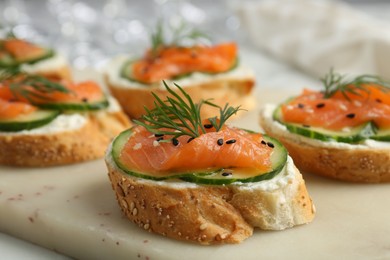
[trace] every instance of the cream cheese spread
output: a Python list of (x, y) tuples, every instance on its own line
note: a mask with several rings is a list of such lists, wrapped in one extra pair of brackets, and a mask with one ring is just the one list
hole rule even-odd
[(79, 129), (85, 125), (87, 121), (86, 117), (80, 114), (64, 114), (57, 116), (54, 120), (47, 124), (43, 126), (29, 130), (24, 130), (16, 132), (1, 132), (0, 130), (0, 135), (16, 136), (17, 135), (35, 135), (48, 134), (52, 134), (60, 132), (75, 130)]

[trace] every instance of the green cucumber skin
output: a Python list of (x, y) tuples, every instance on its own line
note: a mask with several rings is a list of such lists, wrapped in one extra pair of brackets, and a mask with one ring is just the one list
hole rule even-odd
[(174, 174), (162, 177), (154, 176), (143, 173), (137, 172), (127, 168), (120, 160), (120, 152), (123, 146), (132, 135), (132, 129), (128, 129), (120, 134), (113, 142), (111, 154), (116, 165), (125, 173), (137, 177), (157, 181), (172, 179), (179, 179), (188, 182), (212, 185), (227, 185), (236, 182), (246, 183), (251, 182), (257, 182), (271, 179), (281, 172), (285, 165), (288, 157), (287, 151), (281, 143), (275, 139), (268, 136), (263, 136), (264, 139), (274, 144), (274, 156), (277, 161), (272, 163), (277, 165), (269, 172), (246, 178), (242, 178), (218, 177), (214, 177), (227, 169), (215, 169), (208, 172), (196, 172), (174, 173)]
[(360, 132), (355, 135), (346, 136), (342, 135), (337, 135), (337, 133), (330, 135), (326, 134), (316, 131), (314, 131), (309, 128), (302, 127), (295, 125), (286, 123), (279, 121), (280, 123), (284, 124), (289, 131), (309, 138), (327, 142), (331, 141), (335, 141), (345, 143), (358, 143), (367, 139), (374, 135), (375, 135), (375, 127), (370, 123), (366, 124), (366, 126), (362, 128)]
[[(120, 77), (121, 77), (130, 81), (144, 85), (149, 85), (151, 84), (141, 81), (137, 80), (132, 77), (132, 74), (130, 68), (129, 68), (131, 64), (135, 62), (137, 60), (127, 60), (123, 65), (120, 71)], [(239, 62), (239, 58), (236, 58), (236, 59), (232, 67), (226, 71), (217, 73), (202, 72), (198, 72), (196, 73), (200, 73), (208, 75), (216, 75), (222, 73), (226, 73), (233, 70), (238, 67)], [(191, 76), (191, 75), (196, 72), (190, 72), (192, 73), (186, 73), (178, 75), (170, 79), (171, 80), (178, 80)]]
[(387, 130), (378, 130), (376, 135), (371, 137), (370, 139), (371, 139), (379, 141), (385, 141), (390, 142), (390, 129), (385, 129)]
[(344, 143), (356, 144), (361, 142), (367, 139), (371, 139), (379, 141), (390, 141), (390, 130), (386, 131), (382, 131), (377, 128), (374, 123), (370, 122), (355, 128), (351, 132), (352, 134), (341, 132), (334, 131), (318, 128), (313, 129), (302, 126), (296, 124), (288, 123), (284, 122), (281, 118), (281, 105), (275, 109), (273, 115), (273, 119), (278, 122), (285, 126), (289, 132), (303, 136), (313, 139), (322, 141), (326, 142), (333, 141)]
[[(38, 112), (34, 112), (30, 115), (26, 117), (22, 120), (17, 118), (13, 120), (0, 120), (0, 131), (7, 132), (16, 132), (24, 130), (29, 130), (43, 126), (49, 123), (55, 119), (60, 113), (59, 111), (53, 110), (38, 110)], [(35, 120), (31, 118), (33, 118), (38, 114), (36, 113), (44, 113), (44, 116), (36, 118)]]
[(47, 49), (45, 53), (41, 56), (33, 59), (32, 60), (20, 61), (19, 62), (13, 59), (11, 56), (7, 57), (7, 59), (6, 61), (2, 60), (0, 60), (0, 68), (16, 67), (20, 66), (24, 64), (29, 64), (31, 65), (39, 62), (46, 59), (53, 57), (55, 54), (55, 52), (53, 50), (49, 49)]
[(103, 100), (95, 102), (87, 103), (89, 102), (83, 103), (51, 103), (37, 104), (33, 104), (43, 109), (51, 109), (63, 111), (93, 111), (107, 108), (109, 105), (108, 99), (104, 98)]

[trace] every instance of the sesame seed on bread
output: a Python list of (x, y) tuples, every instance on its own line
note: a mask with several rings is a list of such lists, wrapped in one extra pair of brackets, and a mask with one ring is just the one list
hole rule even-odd
[[(180, 182), (175, 184), (171, 182), (147, 180), (126, 174), (117, 167), (112, 159), (109, 147), (106, 157), (106, 164), (108, 168), (108, 174), (119, 205), (122, 211), (127, 218), (146, 231), (156, 233), (170, 238), (197, 243), (204, 245), (234, 243), (239, 243), (252, 235), (257, 228), (265, 230), (281, 230), (311, 222), (315, 214), (315, 208), (309, 196), (302, 176), (294, 166), (288, 168), (293, 171), (291, 174), (292, 178), (285, 182), (281, 182), (278, 188), (272, 189), (259, 188), (254, 182), (244, 188), (234, 184), (226, 185), (206, 185)], [(291, 165), (292, 160), (288, 160)]]

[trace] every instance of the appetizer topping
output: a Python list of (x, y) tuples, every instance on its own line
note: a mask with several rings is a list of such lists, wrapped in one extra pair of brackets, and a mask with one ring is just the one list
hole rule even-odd
[(59, 81), (51, 80), (39, 75), (32, 75), (21, 72), (17, 69), (5, 69), (0, 72), (0, 98), (6, 100), (15, 100), (43, 108), (61, 110), (79, 110), (100, 109), (108, 106), (108, 102), (99, 86), (95, 82), (89, 81), (82, 82), (77, 84), (66, 80)]
[[(323, 92), (325, 98), (330, 98), (335, 95), (338, 96), (342, 96), (348, 100), (356, 98), (357, 96), (361, 96), (362, 92), (365, 92), (365, 94), (369, 94), (371, 91), (378, 92), (388, 92), (390, 89), (390, 83), (384, 80), (377, 76), (373, 75), (364, 75), (358, 76), (350, 80), (346, 79), (346, 76), (334, 72), (332, 68), (329, 73), (325, 77), (321, 79), (325, 89)], [(368, 89), (368, 87), (374, 85), (375, 85), (376, 90)], [(380, 98), (378, 97), (373, 99)], [(364, 98), (364, 96), (361, 97)]]
[[(157, 50), (158, 58), (155, 58), (154, 53), (149, 50), (143, 58), (130, 64), (133, 78), (137, 81), (147, 84), (159, 82), (162, 80), (175, 78), (181, 75), (184, 75), (195, 72), (212, 73), (219, 73), (228, 71), (235, 65), (237, 54), (237, 46), (233, 43), (226, 43), (213, 46), (208, 46), (198, 45), (191, 47), (184, 47), (170, 46), (162, 47)], [(196, 53), (196, 58), (192, 58), (194, 53)]]
[(350, 113), (345, 116), (348, 118), (349, 118), (353, 119), (355, 116), (355, 114), (354, 113)]
[(226, 141), (226, 144), (231, 144), (236, 143), (236, 140), (235, 139), (231, 139), (231, 140)]
[(159, 82), (163, 80), (180, 78), (189, 75), (194, 72), (209, 73), (220, 73), (225, 72), (235, 67), (237, 62), (237, 47), (235, 43), (227, 43), (211, 46), (198, 43), (193, 43), (189, 46), (183, 44), (184, 39), (205, 38), (204, 34), (194, 31), (190, 31), (185, 34), (177, 31), (173, 32), (174, 38), (170, 43), (164, 39), (164, 35), (161, 24), (154, 35), (152, 35), (152, 46), (141, 59), (129, 61), (122, 68), (121, 76), (130, 80), (145, 84), (150, 84)]
[[(331, 71), (323, 80), (325, 91), (303, 90), (300, 96), (294, 97), (283, 104), (275, 111), (274, 118), (283, 124), (288, 125), (289, 130), (306, 136), (316, 136), (321, 139), (334, 140), (348, 142), (359, 142), (368, 138), (375, 138), (378, 132), (386, 131), (390, 130), (390, 84), (375, 76), (365, 75), (356, 77), (355, 79), (347, 80), (342, 76)], [(353, 129), (348, 133), (351, 135), (346, 137), (344, 129)], [(309, 126), (313, 130), (308, 130)]]
[(179, 140), (175, 138), (172, 138), (172, 143), (174, 146), (178, 146), (179, 144)]
[[(189, 96), (180, 86), (176, 86), (180, 92), (180, 96), (165, 84), (168, 91), (173, 96), (162, 102), (155, 94), (156, 106), (153, 110), (146, 110), (146, 114), (139, 120), (135, 121), (138, 125), (123, 133), (114, 140), (112, 151), (113, 158), (119, 168), (128, 173), (139, 177), (157, 180), (171, 178), (179, 178), (187, 181), (214, 184), (224, 184), (236, 181), (248, 182), (272, 178), (283, 168), (287, 158), (287, 153), (283, 146), (275, 140), (264, 135), (225, 125), (226, 120), (232, 115), (239, 111), (239, 107), (234, 108), (227, 105), (223, 108), (219, 107), (221, 116), (201, 120), (199, 113), (202, 105), (210, 105), (216, 107), (212, 102), (202, 100), (199, 104), (194, 104)], [(160, 141), (158, 146), (149, 137), (152, 133), (159, 136), (164, 135), (165, 139)], [(138, 144), (143, 144), (138, 151), (133, 148)], [(268, 144), (263, 146), (262, 141)]]
[(33, 63), (53, 56), (55, 54), (52, 50), (40, 47), (40, 46), (33, 44), (24, 40), (18, 39), (14, 37), (10, 37), (6, 39), (0, 40), (0, 67), (13, 67), (18, 66), (23, 63)]
[(207, 105), (219, 108), (220, 112), (219, 118), (215, 117), (209, 118), (207, 124), (212, 125), (216, 132), (220, 131), (227, 120), (232, 116), (242, 109), (239, 107), (230, 107), (227, 103), (223, 109), (207, 100), (202, 100), (196, 104), (192, 101), (191, 97), (179, 86), (175, 83), (175, 87), (180, 91), (177, 93), (168, 86), (166, 82), (163, 82), (168, 92), (172, 96), (168, 96), (166, 101), (162, 101), (156, 94), (151, 92), (155, 99), (155, 108), (151, 110), (145, 108), (146, 112), (141, 118), (141, 120), (135, 120), (135, 123), (144, 127), (150, 132), (155, 134), (172, 136), (172, 138), (177, 138), (183, 136), (189, 136), (195, 138), (213, 130), (205, 128), (200, 112), (203, 105)]
[(39, 75), (30, 75), (19, 71), (19, 68), (8, 68), (0, 70), (0, 131), (14, 131), (27, 130), (42, 126), (51, 122), (58, 115), (60, 110), (87, 110), (104, 108), (108, 106), (108, 102), (97, 84), (92, 82), (85, 82), (77, 84), (67, 81), (58, 81), (50, 80)]
[(0, 120), (3, 119), (10, 119), (20, 116), (18, 115), (23, 115), (31, 113), (37, 110), (37, 108), (29, 104), (22, 102), (6, 100), (0, 99)]

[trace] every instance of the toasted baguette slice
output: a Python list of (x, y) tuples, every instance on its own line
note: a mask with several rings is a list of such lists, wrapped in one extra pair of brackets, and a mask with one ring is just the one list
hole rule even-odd
[(287, 149), (297, 166), (302, 171), (307, 172), (345, 181), (369, 183), (390, 182), (390, 143), (370, 141), (365, 144), (349, 144), (333, 142), (325, 142), (313, 139), (289, 132), (283, 125), (273, 120), (272, 114), (276, 106), (272, 105), (267, 105), (262, 108), (260, 115), (260, 124), (267, 134), (280, 140)]
[[(240, 66), (228, 72), (212, 75), (197, 73), (176, 81), (166, 81), (172, 86), (174, 82), (185, 88), (185, 91), (191, 96), (192, 100), (196, 103), (203, 99), (212, 99), (212, 102), (223, 107), (227, 102), (232, 106), (240, 106), (244, 109), (249, 110), (254, 108), (255, 104), (254, 100), (251, 94), (255, 81), (253, 72), (248, 68), (244, 66)], [(162, 82), (157, 84), (142, 84), (125, 79), (120, 76), (123, 64), (129, 59), (123, 56), (113, 60), (108, 67), (105, 78), (107, 84), (112, 94), (119, 102), (127, 114), (132, 118), (138, 118), (145, 113), (144, 107), (153, 108), (155, 100), (151, 93), (152, 91), (165, 101), (168, 92), (163, 86)], [(202, 111), (202, 116), (206, 118), (213, 117), (219, 111), (211, 107), (205, 107)]]
[(180, 181), (156, 181), (143, 179), (128, 175), (117, 167), (111, 156), (111, 146), (106, 153), (106, 162), (109, 172), (109, 177), (118, 202), (124, 214), (141, 228), (153, 232), (175, 239), (196, 242), (204, 245), (230, 243), (238, 243), (252, 235), (254, 227), (266, 230), (281, 230), (310, 222), (314, 218), (315, 210), (306, 188), (304, 180), (290, 158), (284, 170), (271, 180), (254, 183), (244, 184), (235, 183), (230, 185), (201, 185)]
[[(106, 149), (112, 138), (131, 125), (129, 120), (122, 111), (115, 109), (112, 111), (103, 111), (86, 114), (62, 115), (58, 116), (54, 121), (45, 126), (27, 131), (11, 133), (0, 132), (0, 165), (40, 167), (69, 164), (103, 157)], [(111, 98), (110, 103), (114, 101)]]

